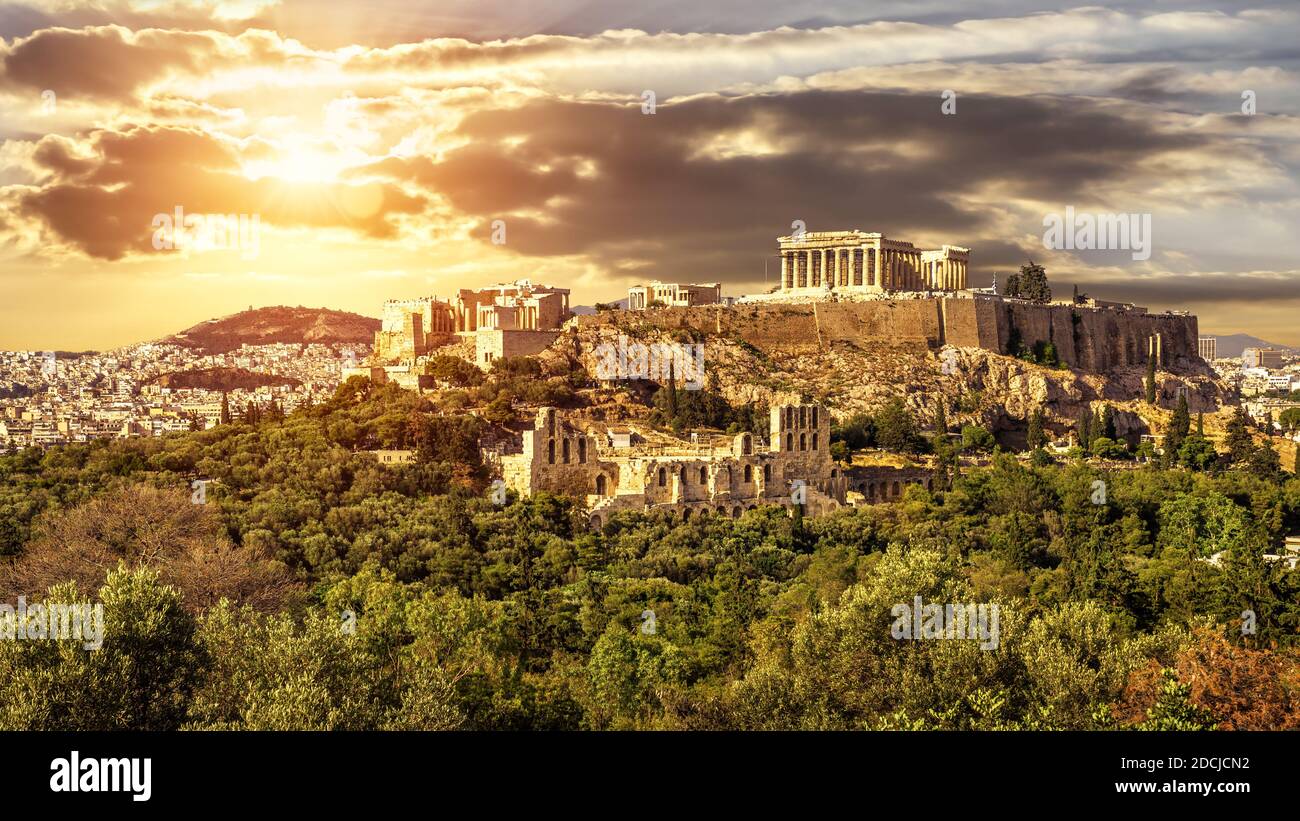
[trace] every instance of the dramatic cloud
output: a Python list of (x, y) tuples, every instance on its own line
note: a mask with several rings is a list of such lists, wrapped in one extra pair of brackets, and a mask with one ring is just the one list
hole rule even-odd
[[(374, 311), (382, 299), (527, 275), (572, 285), (576, 302), (610, 301), (644, 278), (723, 281), (731, 294), (761, 289), (779, 236), (798, 218), (815, 229), (862, 228), (922, 244), (972, 247), (972, 280), (981, 285), (1034, 257), (1062, 289), (1076, 282), (1093, 294), (1199, 311), (1204, 326), (1300, 341), (1282, 310), (1300, 308), (1295, 227), (1300, 216), (1300, 10), (1291, 2), (1115, 2), (1103, 6), (1002, 0), (972, 6), (955, 0), (643, 2), (460, 0), (439, 3), (173, 0), (28, 0), (0, 9), (0, 266), (10, 298), (0, 310), (0, 328), (29, 328), (50, 281), (106, 289), (72, 325), (99, 322), (103, 306), (184, 305), (180, 283), (202, 284), (185, 308), (196, 322), (220, 304), (245, 306), (325, 290), (343, 307)], [(152, 218), (180, 206), (188, 213), (257, 214), (266, 233), (257, 263), (208, 253), (162, 254), (152, 248)], [(1043, 219), (1065, 209), (1150, 214), (1155, 229), (1151, 256), (1043, 248)], [(488, 241), (493, 220), (506, 221), (505, 245)], [(956, 113), (941, 111), (943, 92), (956, 92)], [(16, 329), (0, 345), (37, 342)], [(152, 334), (113, 328), (122, 343)], [(655, 96), (654, 114), (641, 113), (645, 92)]]
[(290, 189), (275, 179), (250, 180), (242, 172), (240, 147), (194, 130), (167, 128), (135, 128), (125, 132), (95, 131), (76, 151), (63, 139), (51, 137), (39, 143), (33, 157), (37, 165), (55, 175), (52, 182), (34, 189), (22, 189), (16, 196), (18, 215), (39, 220), (57, 239), (74, 245), (90, 256), (116, 260), (130, 251), (153, 253), (154, 215), (173, 214), (176, 206), (191, 214), (253, 214), (269, 226), (351, 229), (371, 238), (393, 238), (395, 229), (390, 216), (421, 212), (424, 201), (380, 182), (296, 184)]
[[(466, 118), (455, 135), (464, 144), (435, 161), (425, 157), (386, 160), (365, 171), (420, 184), (444, 196), (455, 210), (475, 217), (485, 238), (492, 219), (507, 219), (511, 246), (523, 255), (591, 254), (611, 268), (646, 268), (663, 277), (702, 277), (730, 282), (754, 281), (777, 236), (799, 218), (812, 229), (859, 227), (926, 242), (964, 244), (977, 249), (977, 264), (1010, 264), (1013, 254), (982, 255), (985, 247), (1006, 247), (1004, 210), (1014, 203), (1094, 203), (1096, 192), (1133, 187), (1134, 179), (1190, 155), (1205, 155), (1201, 184), (1210, 185), (1221, 170), (1222, 141), (1192, 133), (1164, 131), (1155, 123), (1088, 102), (1022, 98), (970, 98), (958, 118), (941, 116), (935, 99), (877, 93), (808, 91), (781, 96), (699, 97), (643, 114), (640, 107), (542, 100), (513, 110), (480, 112)], [(1153, 206), (1148, 185), (1137, 186), (1127, 210)], [(1042, 209), (1029, 211), (1018, 233), (1041, 232)]]

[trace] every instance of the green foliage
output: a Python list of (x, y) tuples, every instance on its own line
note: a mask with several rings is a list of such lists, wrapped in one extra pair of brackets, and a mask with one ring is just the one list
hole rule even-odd
[(440, 381), (459, 387), (470, 387), (477, 386), (483, 383), (485, 378), (483, 372), (473, 364), (459, 357), (440, 355), (434, 355), (425, 364), (425, 374), (433, 376)]
[[(1087, 463), (1056, 464), (1040, 449), (1026, 462), (996, 451), (989, 466), (950, 471), (931, 489), (910, 487), (898, 503), (869, 505), (806, 518), (769, 506), (733, 518), (704, 513), (684, 522), (650, 512), (612, 514), (598, 533), (588, 531), (581, 501), (543, 493), (497, 506), (486, 498), (476, 444), (483, 422), (468, 414), (436, 411), (426, 398), (361, 379), (349, 381), (329, 403), (271, 423), (226, 425), (202, 432), (0, 456), (0, 533), (11, 554), (27, 551), (33, 533), (87, 500), (140, 482), (185, 490), (191, 474), (213, 478), (207, 502), (237, 547), (276, 557), (311, 594), (276, 613), (187, 600), (148, 568), (114, 570), (98, 592), (55, 587), (49, 601), (99, 600), (105, 605), (105, 646), (92, 652), (73, 641), (0, 641), (0, 727), (7, 729), (928, 729), (1098, 729), (1130, 724), (1202, 728), (1216, 724), (1185, 686), (1168, 683), (1133, 715), (1116, 713), (1137, 673), (1172, 666), (1200, 620), (1235, 625), (1247, 606), (1258, 614), (1256, 642), (1277, 645), (1293, 671), (1300, 662), (1292, 643), (1300, 616), (1299, 576), (1261, 556), (1300, 526), (1300, 478), (1243, 464), (1208, 473), (1150, 465), (1101, 473)], [(982, 650), (978, 641), (895, 639), (893, 608), (918, 596), (928, 603), (998, 603), (998, 646)], [(924, 443), (907, 408), (901, 402), (836, 426), (838, 445)], [(414, 448), (416, 464), (383, 466), (352, 447)], [(1181, 463), (1207, 464), (1204, 439), (1190, 433), (1177, 453)], [(1086, 417), (1095, 451), (1110, 453), (1104, 410)], [(936, 436), (939, 462), (955, 452)], [(936, 407), (935, 433), (948, 424)]]
[(1294, 433), (1300, 430), (1300, 407), (1295, 408), (1289, 408), (1281, 412), (1278, 419), (1278, 424), (1286, 433)]
[(1099, 458), (1115, 460), (1127, 459), (1130, 454), (1124, 445), (1104, 436), (1100, 436), (1093, 439), (1090, 448), (1091, 454)]
[(1247, 460), (1255, 450), (1254, 439), (1250, 431), (1250, 421), (1243, 407), (1238, 406), (1234, 412), (1226, 427), (1226, 434), (1225, 443), (1228, 450), (1227, 457), (1232, 464), (1241, 463)]
[(1209, 711), (1192, 703), (1190, 698), (1191, 690), (1190, 685), (1180, 683), (1174, 670), (1164, 667), (1161, 672), (1162, 678), (1162, 685), (1157, 702), (1149, 710), (1147, 720), (1140, 724), (1137, 729), (1148, 731), (1202, 731), (1215, 729), (1215, 720)]
[(1042, 266), (1031, 260), (1020, 268), (1018, 283), (1018, 294), (1020, 298), (1037, 303), (1048, 303), (1051, 299), (1051, 291), (1045, 270)]
[(962, 450), (969, 452), (991, 452), (996, 444), (993, 435), (984, 427), (977, 425), (964, 425), (961, 430), (962, 444)]
[(651, 422), (659, 426), (670, 428), (679, 433), (686, 430), (708, 428), (727, 430), (732, 433), (751, 432), (758, 436), (767, 437), (770, 432), (770, 420), (767, 406), (749, 406), (733, 407), (721, 394), (707, 389), (693, 390), (666, 385), (656, 391), (652, 399)]
[(920, 435), (919, 427), (912, 413), (900, 399), (894, 399), (881, 408), (874, 417), (876, 428), (876, 444), (880, 447), (893, 451), (915, 453), (924, 450), (924, 441)]
[(1027, 445), (1032, 450), (1044, 448), (1048, 443), (1049, 439), (1045, 429), (1045, 418), (1041, 408), (1035, 408), (1030, 415), (1028, 422)]
[(1194, 470), (1203, 471), (1209, 470), (1217, 463), (1218, 455), (1213, 443), (1201, 434), (1192, 434), (1186, 438), (1179, 449), (1177, 455), (1178, 462), (1184, 466)]
[[(59, 639), (24, 639), (0, 641), (0, 730), (70, 730), (81, 731), (174, 729), (183, 721), (207, 654), (196, 641), (194, 620), (182, 607), (179, 591), (159, 584), (157, 573), (146, 568), (129, 570), (124, 567), (110, 573), (97, 598), (102, 608), (102, 647), (87, 649), (87, 642), (75, 637)], [(42, 605), (90, 605), (94, 602), (70, 584), (51, 588)], [(29, 628), (41, 620), (29, 616)]]
[(877, 433), (875, 419), (870, 414), (858, 413), (840, 422), (832, 424), (831, 435), (832, 442), (842, 442), (852, 451), (875, 446)]
[(1165, 452), (1171, 461), (1178, 456), (1183, 444), (1189, 436), (1191, 423), (1186, 394), (1180, 394), (1178, 403), (1165, 434), (1164, 443)]

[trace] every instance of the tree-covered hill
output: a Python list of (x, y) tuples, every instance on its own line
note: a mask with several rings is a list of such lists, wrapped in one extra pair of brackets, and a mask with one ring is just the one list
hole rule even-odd
[[(699, 728), (1299, 728), (1300, 573), (1263, 558), (1300, 527), (1300, 479), (1277, 471), (1262, 476), (1247, 464), (1203, 470), (1160, 465), (1108, 472), (1082, 459), (1028, 463), (999, 452), (986, 468), (965, 468), (944, 491), (912, 487), (899, 503), (844, 510), (815, 520), (762, 508), (733, 519), (705, 515), (683, 523), (652, 514), (617, 515), (599, 532), (588, 532), (578, 501), (544, 494), (494, 505), (477, 442), (496, 422), (408, 392), (354, 378), (328, 403), (255, 424), (238, 422), (201, 432), (73, 446), (0, 457), (0, 583), (4, 600), (101, 601), (107, 626), (102, 650), (85, 653), (77, 642), (0, 641), (0, 728), (498, 728), (502, 729)], [(926, 602), (999, 606), (997, 646), (966, 640), (896, 639), (894, 608), (919, 596)], [(365, 449), (410, 447), (418, 457), (409, 465), (380, 465)], [(1251, 611), (1253, 633), (1242, 634), (1244, 611)]]

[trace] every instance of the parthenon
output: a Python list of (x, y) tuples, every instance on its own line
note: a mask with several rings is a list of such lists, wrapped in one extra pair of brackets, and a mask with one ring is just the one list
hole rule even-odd
[(918, 249), (910, 242), (888, 239), (880, 233), (866, 233), (856, 230), (850, 231), (805, 232), (779, 238), (781, 262), (780, 294), (881, 293), (905, 291), (959, 291), (966, 289), (969, 249), (947, 245), (932, 250)]

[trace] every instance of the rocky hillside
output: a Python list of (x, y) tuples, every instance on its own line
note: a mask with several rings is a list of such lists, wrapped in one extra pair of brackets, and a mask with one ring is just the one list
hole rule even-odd
[(656, 328), (631, 318), (617, 326), (574, 326), (541, 356), (551, 370), (558, 373), (578, 363), (595, 375), (600, 345), (618, 346), (620, 335), (645, 343), (692, 342), (705, 344), (705, 383), (735, 404), (792, 402), (805, 395), (827, 404), (838, 417), (877, 408), (893, 398), (902, 398), (923, 420), (932, 417), (937, 396), (945, 397), (950, 423), (978, 422), (1010, 442), (1023, 435), (1030, 412), (1041, 406), (1052, 431), (1059, 434), (1071, 428), (1084, 411), (1101, 402), (1113, 405), (1120, 434), (1133, 436), (1161, 428), (1182, 390), (1186, 391), (1192, 412), (1215, 413), (1228, 396), (1228, 390), (1204, 366), (1157, 373), (1159, 404), (1154, 409), (1143, 402), (1145, 369), (1132, 367), (1116, 368), (1104, 374), (1041, 366), (981, 349), (947, 346), (931, 350), (927, 345), (833, 342), (818, 349), (779, 347), (768, 350), (730, 336)]
[(319, 344), (359, 343), (371, 344), (380, 325), (379, 320), (348, 312), (325, 309), (277, 306), (246, 311), (198, 324), (162, 341), (203, 350), (208, 353), (222, 353), (239, 348), (242, 344), (261, 345), (277, 343)]

